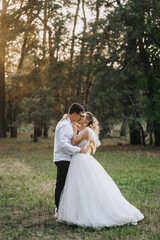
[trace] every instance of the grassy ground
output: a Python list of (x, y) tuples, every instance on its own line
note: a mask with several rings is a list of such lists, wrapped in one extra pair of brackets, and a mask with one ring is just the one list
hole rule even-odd
[(0, 140), (0, 240), (11, 240), (15, 239), (22, 240), (28, 239), (33, 240), (41, 239), (46, 240), (82, 240), (80, 239), (89, 240), (93, 239), (95, 240), (106, 239), (119, 240), (156, 240), (160, 239), (159, 229), (160, 215), (159, 203), (160, 195), (160, 176), (159, 172), (160, 166), (160, 152), (158, 149), (146, 147), (134, 148), (127, 145), (120, 146), (116, 146), (117, 142), (113, 144), (109, 144), (108, 140), (104, 140), (102, 145), (95, 155), (95, 157), (103, 166), (116, 183), (125, 197), (134, 205), (141, 210), (145, 217), (137, 226), (127, 225), (121, 227), (105, 228), (100, 231), (91, 229), (85, 229), (74, 226), (69, 226), (62, 224), (56, 222), (54, 218), (54, 193), (56, 174), (56, 169), (52, 161), (53, 150), (53, 138), (46, 140), (42, 140), (38, 143), (32, 143), (30, 139), (22, 137), (13, 141), (9, 139), (4, 140)]

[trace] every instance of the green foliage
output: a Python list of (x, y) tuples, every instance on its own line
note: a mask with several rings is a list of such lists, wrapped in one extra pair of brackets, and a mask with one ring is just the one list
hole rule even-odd
[(25, 98), (23, 102), (23, 111), (21, 115), (18, 117), (23, 121), (24, 121), (28, 123), (32, 123), (36, 126), (39, 127), (43, 126), (47, 126), (49, 127), (51, 123), (50, 122), (51, 119), (53, 119), (54, 113), (54, 102), (55, 102), (53, 97), (47, 96), (47, 89), (40, 89), (39, 94), (39, 98)]
[[(71, 102), (77, 101), (84, 105), (86, 109), (93, 111), (99, 120), (105, 134), (112, 123), (121, 120), (125, 117), (139, 124), (144, 120), (153, 124), (159, 121), (159, 94), (160, 84), (159, 80), (160, 72), (160, 62), (159, 58), (160, 50), (160, 30), (159, 26), (160, 22), (160, 5), (158, 1), (150, 1), (146, 0), (142, 1), (135, 0), (117, 1), (104, 1), (100, 0), (92, 1), (82, 1), (80, 7), (83, 16), (79, 17), (73, 1), (53, 1), (49, 0), (41, 1), (19, 1), (9, 1), (6, 19), (7, 27), (4, 34), (0, 38), (7, 41), (6, 51), (7, 55), (6, 59), (7, 91), (6, 104), (8, 109), (8, 104), (13, 102), (11, 112), (15, 112), (13, 121), (6, 119), (11, 124), (16, 121), (17, 115), (23, 111), (22, 116), (33, 122), (41, 121), (46, 124), (52, 117), (56, 122), (68, 108)], [(46, 95), (47, 103), (40, 104), (41, 100), (41, 96), (40, 89), (48, 89)], [(73, 28), (77, 29), (80, 20), (83, 28), (80, 32), (72, 36)], [(31, 109), (28, 118), (25, 112), (25, 108), (29, 108), (29, 103), (36, 109)], [(54, 114), (50, 111), (44, 109), (51, 109), (49, 102), (52, 101)], [(24, 98), (28, 98), (24, 102), (28, 106), (21, 107)], [(90, 11), (92, 18), (88, 20), (87, 11)], [(77, 25), (74, 27), (74, 20), (77, 13)]]
[[(122, 93), (121, 101), (123, 105), (123, 112), (126, 117), (133, 119), (134, 117), (134, 122), (138, 122), (145, 118), (148, 121), (156, 124), (159, 123), (159, 92), (160, 86), (159, 84), (160, 62), (158, 57), (159, 53), (159, 38), (160, 34), (159, 23), (160, 20), (159, 15), (159, 5), (158, 1), (125, 1), (124, 3), (120, 4), (112, 10), (107, 17), (104, 29), (105, 29), (103, 36), (106, 37), (106, 43), (108, 43), (109, 51), (109, 58), (110, 62), (116, 63), (119, 75), (119, 89)], [(108, 34), (104, 33), (108, 30)], [(144, 95), (149, 97), (141, 97)]]
[(102, 63), (105, 67), (99, 71), (96, 68), (96, 78), (94, 88), (92, 91), (90, 99), (91, 104), (90, 108), (91, 110), (98, 119), (100, 123), (101, 131), (101, 137), (105, 137), (106, 134), (108, 134), (112, 125), (116, 120), (117, 119), (122, 117), (122, 106), (120, 100), (121, 96), (121, 92), (118, 92), (119, 86), (119, 80), (118, 71), (117, 71), (110, 67), (105, 66), (103, 62), (99, 62), (99, 68), (101, 68)]

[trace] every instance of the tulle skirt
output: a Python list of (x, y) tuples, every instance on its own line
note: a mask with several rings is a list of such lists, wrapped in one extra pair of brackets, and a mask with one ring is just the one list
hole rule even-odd
[(112, 179), (107, 173), (104, 169), (94, 157), (89, 154), (84, 154), (76, 153), (72, 158), (68, 172), (64, 188), (61, 197), (58, 212), (58, 221), (63, 221), (69, 224), (73, 224), (84, 227), (88, 227), (99, 228), (123, 225), (129, 223), (136, 225), (138, 221), (142, 220), (144, 217), (142, 213), (135, 207), (128, 202), (123, 196), (117, 186)]

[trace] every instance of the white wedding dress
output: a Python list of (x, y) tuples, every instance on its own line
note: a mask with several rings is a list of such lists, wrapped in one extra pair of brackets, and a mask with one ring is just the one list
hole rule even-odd
[[(61, 221), (65, 222), (69, 224), (73, 224), (84, 227), (102, 228), (105, 227), (117, 226), (129, 223), (136, 225), (138, 221), (142, 220), (144, 217), (140, 211), (135, 207), (128, 202), (122, 195), (116, 184), (114, 182), (97, 160), (89, 154), (84, 154), (76, 153), (72, 158), (69, 168), (64, 188), (61, 195), (59, 207), (58, 212), (58, 217), (57, 221)], [(90, 140), (94, 141), (97, 147), (99, 145), (99, 141), (96, 134), (91, 130), (93, 129), (88, 128)], [(88, 146), (88, 142), (84, 140), (78, 145), (86, 144), (86, 148)]]

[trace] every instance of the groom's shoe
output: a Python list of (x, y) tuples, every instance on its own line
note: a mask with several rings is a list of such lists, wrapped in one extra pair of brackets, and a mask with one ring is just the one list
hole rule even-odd
[(56, 205), (55, 207), (55, 211), (54, 218), (57, 219), (58, 217), (58, 211)]

